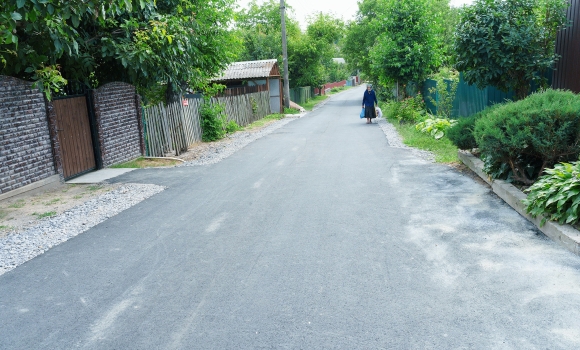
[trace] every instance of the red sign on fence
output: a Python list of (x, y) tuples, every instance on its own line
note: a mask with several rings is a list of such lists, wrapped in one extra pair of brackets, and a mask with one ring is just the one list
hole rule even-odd
[(182, 105), (184, 106), (188, 106), (188, 100), (187, 99), (183, 99), (182, 101)]

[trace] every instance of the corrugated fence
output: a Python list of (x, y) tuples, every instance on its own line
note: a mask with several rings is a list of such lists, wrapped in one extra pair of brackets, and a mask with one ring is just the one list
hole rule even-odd
[(309, 86), (305, 87), (303, 87), (293, 88), (289, 89), (290, 95), (290, 100), (298, 104), (303, 104), (307, 102), (312, 98), (314, 93), (314, 89)]
[[(464, 81), (463, 74), (460, 74), (460, 79), (458, 84), (455, 98), (453, 104), (452, 117), (460, 117), (469, 116), (481, 111), (487, 107), (498, 103), (502, 103), (508, 100), (514, 100), (514, 92), (512, 91), (505, 93), (492, 86), (488, 86), (484, 89), (480, 89), (475, 85), (470, 85)], [(429, 89), (436, 86), (436, 81), (429, 79), (423, 83), (422, 92), (426, 106), (433, 114), (436, 114), (436, 107), (429, 98), (430, 95), (437, 100), (436, 94), (430, 94)], [(530, 92), (537, 91), (539, 87), (536, 83), (532, 83)], [(548, 80), (548, 84), (551, 84), (551, 71), (545, 73)], [(410, 95), (414, 94), (412, 91)]]
[(580, 0), (569, 0), (570, 6), (567, 11), (567, 19), (571, 22), (571, 26), (559, 31), (556, 44), (556, 51), (561, 57), (556, 64), (556, 68), (553, 73), (553, 87), (559, 89), (568, 89), (580, 94), (580, 4)]
[[(202, 139), (202, 132), (200, 120), (201, 105), (205, 102), (202, 98), (188, 98), (166, 106), (161, 103), (157, 105), (143, 108), (143, 113), (146, 150), (147, 156), (157, 157), (176, 156), (186, 151), (191, 146)], [(225, 103), (225, 111), (228, 121), (234, 120), (239, 126), (243, 127), (270, 114), (269, 97), (269, 91), (234, 96), (224, 96), (211, 99), (211, 103)]]

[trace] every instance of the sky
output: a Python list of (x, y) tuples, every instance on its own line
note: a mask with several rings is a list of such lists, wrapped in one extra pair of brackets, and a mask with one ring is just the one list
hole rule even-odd
[[(305, 28), (306, 26), (307, 17), (311, 14), (319, 12), (330, 13), (342, 18), (346, 21), (354, 19), (354, 17), (358, 9), (357, 0), (285, 0), (287, 5), (290, 5), (294, 11), (294, 16), (300, 23), (301, 27)], [(457, 7), (465, 4), (469, 4), (473, 2), (473, 0), (450, 0), (450, 4)], [(238, 5), (245, 8), (251, 0), (237, 0)], [(262, 3), (264, 0), (257, 0), (258, 4)]]

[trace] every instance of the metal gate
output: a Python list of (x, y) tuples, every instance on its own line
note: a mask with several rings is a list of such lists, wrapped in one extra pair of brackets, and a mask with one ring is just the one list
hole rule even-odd
[(58, 132), (57, 132), (61, 155), (64, 178), (68, 179), (96, 169), (96, 163), (87, 104), (87, 100), (86, 96), (56, 99), (53, 102), (57, 123)]

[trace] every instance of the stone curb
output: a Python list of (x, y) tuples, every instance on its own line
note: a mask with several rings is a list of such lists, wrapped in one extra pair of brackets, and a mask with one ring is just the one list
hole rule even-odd
[(521, 215), (537, 226), (539, 230), (551, 239), (575, 254), (580, 256), (580, 231), (569, 225), (561, 225), (553, 221), (547, 221), (541, 228), (540, 223), (543, 218), (539, 216), (533, 219), (525, 210), (525, 206), (521, 201), (527, 197), (523, 192), (511, 184), (501, 180), (491, 180), (488, 175), (483, 172), (483, 162), (470, 153), (459, 151), (458, 156), (461, 161), (491, 186), (494, 193), (495, 193)]

